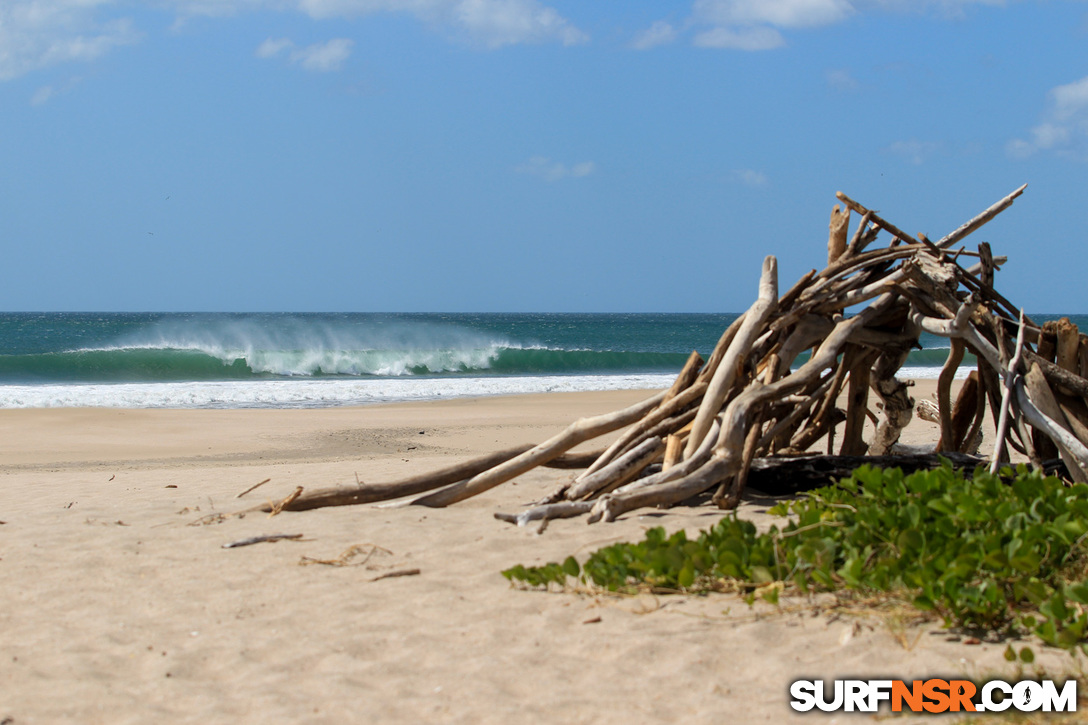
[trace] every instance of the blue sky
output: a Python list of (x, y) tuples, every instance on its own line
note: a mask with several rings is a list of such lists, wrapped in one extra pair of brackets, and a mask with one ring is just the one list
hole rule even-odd
[(0, 310), (425, 311), (739, 311), (752, 303), (764, 254), (778, 256), (782, 288), (826, 262), (826, 227), (839, 189), (909, 231), (941, 236), (1023, 183), (1030, 187), (1014, 206), (974, 236), (1011, 260), (998, 277), (999, 289), (1030, 312), (1087, 312), (1085, 245), (1088, 234), (1088, 2), (1013, 0), (591, 0), (2, 0), (0, 24)]

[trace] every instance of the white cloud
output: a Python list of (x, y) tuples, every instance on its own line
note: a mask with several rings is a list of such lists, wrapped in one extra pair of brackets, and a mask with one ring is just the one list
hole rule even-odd
[(542, 4), (537, 0), (294, 0), (298, 9), (314, 18), (354, 17), (382, 12), (406, 12), (431, 25), (452, 29), (457, 34), (489, 47), (499, 47), (513, 44), (557, 41), (569, 46), (588, 41), (588, 36), (553, 9)]
[(637, 35), (632, 42), (632, 47), (638, 50), (645, 50), (662, 45), (670, 44), (676, 40), (678, 33), (676, 29), (671, 23), (664, 21), (657, 21), (648, 29)]
[(721, 27), (745, 27), (766, 25), (783, 28), (810, 27), (825, 25), (840, 21), (854, 13), (854, 7), (846, 0), (695, 0), (692, 15), (698, 22)]
[(286, 38), (275, 39), (269, 38), (262, 43), (257, 49), (255, 53), (258, 58), (271, 58), (293, 47), (293, 42)]
[(779, 30), (814, 27), (840, 22), (854, 13), (854, 7), (846, 0), (694, 0), (690, 24), (698, 29), (693, 39), (693, 44), (700, 47), (723, 48), (752, 51), (773, 49), (784, 45), (786, 41)]
[(1050, 151), (1064, 155), (1070, 155), (1088, 160), (1088, 76), (1074, 82), (1052, 88), (1047, 95), (1047, 104), (1039, 123), (1030, 129), (1028, 139), (1014, 139), (1007, 144), (1006, 150), (1011, 156), (1023, 158), (1040, 151)]
[(836, 69), (825, 72), (825, 78), (828, 86), (835, 90), (847, 92), (856, 90), (860, 87), (859, 83), (848, 70), (842, 69)]
[(352, 52), (354, 41), (343, 38), (333, 39), (298, 49), (291, 40), (286, 38), (275, 39), (269, 38), (260, 45), (255, 52), (256, 57), (268, 59), (276, 57), (286, 52), (289, 61), (311, 71), (320, 72), (328, 72), (340, 70)]
[(570, 175), (574, 177), (583, 177), (592, 174), (596, 169), (596, 164), (593, 162), (581, 162), (572, 166)]
[(38, 106), (43, 105), (58, 96), (68, 93), (77, 85), (81, 82), (82, 78), (78, 77), (69, 78), (66, 82), (56, 85), (47, 85), (39, 88), (32, 96), (30, 102), (32, 106)]
[(635, 49), (644, 50), (674, 42), (682, 31), (693, 31), (692, 44), (699, 47), (722, 48), (752, 51), (773, 49), (785, 45), (785, 40), (779, 29), (818, 26), (840, 21), (854, 12), (852, 5), (846, 0), (694, 0), (691, 14), (679, 28), (666, 21), (658, 21), (634, 38), (632, 45)]
[(551, 182), (567, 178), (578, 178), (588, 176), (596, 171), (596, 164), (591, 161), (580, 162), (568, 167), (565, 163), (551, 161), (550, 157), (534, 156), (526, 162), (515, 167), (515, 171), (519, 173), (539, 177)]
[(755, 188), (766, 186), (768, 182), (768, 178), (765, 173), (750, 169), (738, 169), (733, 171), (733, 177), (741, 183), (747, 186)]
[(698, 47), (733, 49), (750, 51), (769, 50), (785, 45), (785, 41), (779, 32), (773, 28), (765, 27), (755, 27), (734, 29), (726, 27), (716, 27), (696, 34), (692, 43)]
[(96, 59), (115, 47), (135, 42), (140, 38), (129, 18), (98, 20), (96, 10), (100, 7), (108, 5), (111, 0), (5, 0), (0, 5), (0, 81), (9, 80), (39, 69), (67, 62), (86, 62)]
[(542, 6), (535, 0), (462, 0), (455, 4), (454, 12), (455, 24), (467, 30), (471, 36), (492, 47), (527, 42), (541, 42), (549, 40), (557, 40), (568, 46), (588, 42), (588, 36), (573, 26), (553, 9)]
[[(294, 11), (315, 19), (359, 17), (376, 13), (404, 13), (468, 41), (492, 48), (523, 43), (557, 42), (568, 45), (587, 42), (589, 37), (554, 9), (537, 0), (156, 0), (146, 5), (176, 13), (175, 29), (194, 17), (227, 18), (248, 12), (271, 11)], [(143, 5), (129, 0), (0, 0), (0, 81), (9, 80), (46, 67), (63, 63), (93, 61), (119, 46), (137, 42), (142, 36), (131, 19), (122, 15), (123, 8)], [(314, 70), (334, 70), (350, 53), (350, 46), (339, 40), (331, 44), (299, 50), (298, 64)], [(285, 49), (268, 47), (263, 50), (273, 55)]]
[(56, 94), (56, 89), (52, 86), (47, 85), (40, 88), (34, 93), (31, 99), (31, 105), (36, 106), (44, 105), (46, 103)]
[(340, 38), (330, 40), (324, 43), (317, 43), (292, 52), (291, 57), (292, 62), (298, 63), (306, 70), (321, 72), (327, 72), (339, 70), (350, 55), (354, 42), (349, 39)]
[[(690, 15), (667, 41), (671, 42), (682, 32), (690, 32), (695, 46), (752, 51), (774, 49), (787, 44), (785, 32), (821, 27), (843, 22), (857, 14), (886, 12), (926, 14), (948, 19), (963, 17), (970, 5), (1004, 5), (1006, 0), (693, 0)], [(673, 28), (662, 20), (635, 38), (633, 45), (640, 50), (665, 43), (653, 43), (655, 29)]]
[(908, 139), (894, 142), (888, 146), (887, 150), (892, 153), (906, 158), (909, 162), (915, 165), (920, 165), (939, 149), (939, 144), (933, 142), (923, 141), (916, 139)]
[(1086, 77), (1072, 83), (1056, 87), (1050, 93), (1054, 116), (1059, 121), (1067, 121), (1083, 114), (1088, 107), (1088, 75)]

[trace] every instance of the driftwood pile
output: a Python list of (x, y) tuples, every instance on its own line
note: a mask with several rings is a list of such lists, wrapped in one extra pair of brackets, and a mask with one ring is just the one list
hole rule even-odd
[[(580, 420), (540, 445), (503, 451), (432, 473), (393, 483), (305, 492), (281, 506), (282, 511), (374, 502), (425, 494), (410, 503), (442, 508), (486, 491), (539, 466), (585, 468), (577, 477), (522, 514), (496, 516), (517, 523), (587, 514), (590, 522), (613, 519), (638, 508), (669, 506), (707, 492), (722, 509), (735, 508), (751, 474), (780, 466), (812, 465), (811, 451), (817, 444), (852, 467), (869, 460), (885, 463), (914, 412), (909, 383), (895, 377), (923, 331), (950, 339), (949, 355), (938, 380), (939, 441), (935, 450), (968, 465), (980, 460), (967, 457), (989, 407), (997, 432), (991, 466), (1007, 461), (1010, 446), (1038, 466), (1059, 455), (1071, 479), (1088, 482), (1088, 338), (1067, 320), (1037, 326), (994, 288), (994, 271), (1006, 260), (993, 257), (986, 242), (969, 252), (959, 243), (1012, 204), (1026, 184), (938, 241), (911, 236), (840, 192), (831, 216), (827, 268), (807, 274), (780, 296), (775, 257), (764, 260), (757, 299), (725, 332), (707, 360), (694, 352), (670, 388), (626, 409)], [(582, 457), (567, 453), (579, 444), (625, 428), (605, 450)], [(952, 402), (950, 384), (967, 351), (978, 357), (976, 366)], [(876, 424), (870, 441), (862, 437), (867, 417)], [(885, 247), (873, 247), (881, 234), (891, 235)], [(850, 234), (851, 213), (861, 218)]]

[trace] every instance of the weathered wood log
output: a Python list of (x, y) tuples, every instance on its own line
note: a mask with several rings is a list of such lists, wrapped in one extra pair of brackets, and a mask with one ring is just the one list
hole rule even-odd
[(1081, 378), (1088, 374), (1088, 336), (1082, 333), (1080, 336), (1080, 341), (1078, 353), (1078, 367), (1076, 372)]
[[(849, 478), (858, 467), (865, 465), (887, 469), (898, 468), (907, 474), (922, 470), (930, 470), (940, 467), (946, 460), (955, 469), (970, 473), (980, 466), (985, 467), (988, 461), (979, 455), (950, 452), (939, 453), (849, 457), (821, 455), (778, 457), (762, 457), (754, 460), (749, 474), (748, 489), (772, 496), (788, 496), (831, 485), (837, 481)], [(1046, 473), (1064, 472), (1065, 468), (1060, 461), (1047, 461), (1043, 468)]]
[(862, 455), (868, 449), (863, 437), (863, 429), (866, 416), (872, 364), (879, 355), (879, 351), (866, 350), (855, 346), (848, 346), (844, 359), (844, 364), (850, 367), (847, 391), (847, 402), (846, 423), (840, 455)]
[(939, 467), (947, 459), (955, 469), (971, 471), (987, 462), (978, 456), (952, 452), (937, 454), (920, 454), (873, 456), (833, 456), (821, 455), (782, 457), (762, 457), (753, 461), (748, 479), (748, 488), (770, 495), (790, 495), (833, 484), (838, 480), (849, 478), (855, 469), (863, 465), (890, 469), (898, 468), (907, 473)]
[(670, 435), (678, 432), (685, 436), (690, 433), (690, 427), (698, 410), (690, 407), (682, 412), (665, 419), (650, 428), (619, 452), (621, 456), (646, 439), (654, 437), (666, 438)]
[[(748, 470), (757, 451), (767, 410), (769, 406), (765, 406), (756, 412), (744, 444), (739, 467), (735, 474), (721, 483), (711, 500), (720, 508), (727, 509), (736, 508), (735, 498), (746, 484)], [(762, 378), (753, 383), (753, 386), (772, 384), (778, 377), (778, 357), (773, 353), (768, 356), (765, 369)]]
[[(348, 488), (329, 488), (306, 491), (282, 509), (286, 511), (300, 511), (326, 507), (367, 504), (421, 494), (463, 480), (511, 459), (530, 449), (531, 445), (523, 445), (499, 451), (433, 471), (389, 483), (363, 484)], [(266, 512), (271, 511), (271, 505), (266, 503), (251, 509)]]
[[(677, 444), (682, 446), (685, 434), (690, 431), (690, 425), (696, 413), (693, 408), (680, 414), (665, 419), (648, 429), (640, 426), (641, 435), (629, 445), (618, 451), (616, 455), (621, 457), (633, 448), (649, 439), (666, 437), (671, 438), (678, 432), (682, 435), (675, 435), (678, 440)], [(568, 497), (568, 490), (589, 476), (595, 475), (601, 469), (585, 470), (572, 481), (565, 481), (549, 494), (539, 501), (538, 506), (561, 501)], [(589, 462), (594, 464), (603, 458), (603, 453)], [(663, 468), (670, 468), (663, 463)], [(703, 383), (696, 384), (705, 387)], [(612, 462), (617, 459), (614, 455)], [(618, 485), (622, 485), (622, 481)]]
[(764, 259), (757, 300), (744, 316), (744, 320), (730, 344), (710, 382), (701, 404), (684, 452), (684, 457), (690, 457), (702, 442), (714, 419), (718, 414), (737, 377), (740, 363), (762, 330), (764, 324), (777, 304), (778, 296), (777, 261), (772, 255)]
[[(1032, 426), (1048, 431), (1053, 439), (1067, 449), (1077, 461), (1077, 466), (1083, 475), (1088, 469), (1088, 448), (1051, 418), (1040, 411), (1029, 397), (1022, 379), (1018, 379), (1015, 392), (1024, 417)], [(1078, 474), (1070, 470), (1069, 474), (1077, 480)]]
[(919, 243), (895, 248), (873, 250), (852, 256), (850, 247), (840, 260), (817, 275), (811, 284), (806, 287), (796, 303), (787, 311), (782, 311), (771, 324), (771, 329), (783, 329), (793, 325), (816, 307), (835, 299), (836, 295), (863, 285), (871, 279), (860, 277), (856, 280), (844, 278), (869, 268), (877, 268), (886, 270), (886, 265), (912, 256), (925, 247)]
[[(998, 355), (999, 367), (993, 367), (993, 360), (983, 355), (978, 356), (977, 366), (990, 408), (995, 431), (1001, 428), (1000, 417), (1004, 387), (1002, 381), (1012, 354), (1008, 349), (1009, 341), (1005, 339), (1004, 325), (1001, 319), (992, 314), (981, 315), (980, 333), (989, 341), (993, 341), (999, 351)], [(1009, 447), (1023, 455), (1028, 455), (1025, 445), (1012, 437), (1006, 437), (1005, 442), (998, 453), (999, 465), (1010, 462)], [(1024, 348), (1020, 348), (1022, 356), (1026, 356), (1029, 352)], [(1028, 327), (1025, 316), (1024, 330), (1026, 339)]]
[(786, 309), (792, 306), (800, 295), (808, 288), (817, 274), (816, 270), (813, 269), (806, 273), (784, 294), (779, 298), (778, 307), (781, 309)]
[(800, 319), (786, 337), (779, 349), (778, 355), (779, 359), (777, 377), (787, 374), (790, 367), (801, 353), (819, 343), (831, 331), (833, 324), (831, 320), (824, 316), (809, 314)]
[(1055, 363), (1045, 359), (1028, 350), (1024, 350), (1024, 358), (1027, 363), (1038, 364), (1050, 384), (1058, 387), (1069, 393), (1084, 398), (1088, 398), (1088, 379), (1064, 369)]
[(681, 459), (684, 442), (684, 436), (679, 433), (674, 433), (667, 436), (666, 441), (666, 448), (662, 464), (662, 469), (667, 470), (677, 463)]
[(963, 444), (960, 449), (962, 453), (977, 454), (983, 440), (982, 425), (985, 417), (987, 404), (987, 396), (985, 388), (986, 382), (976, 368), (975, 375), (976, 391), (975, 395), (976, 401), (976, 411), (966, 434), (963, 439)]
[(847, 247), (846, 256), (853, 257), (858, 254), (877, 237), (880, 228), (870, 224), (871, 220), (872, 212), (866, 211), (862, 216), (857, 228)]
[(661, 405), (643, 418), (617, 438), (585, 472), (579, 476), (578, 480), (588, 477), (608, 464), (620, 453), (632, 444), (634, 444), (652, 428), (702, 398), (708, 387), (706, 383), (697, 382), (671, 398), (667, 394)]
[(632, 424), (658, 405), (667, 393), (663, 391), (647, 399), (619, 411), (578, 420), (562, 432), (550, 439), (513, 458), (460, 482), (451, 485), (430, 495), (414, 500), (412, 504), (433, 507), (444, 507), (482, 493), (562, 454), (583, 442)]
[(720, 429), (721, 421), (716, 418), (701, 447), (690, 458), (682, 459), (669, 469), (660, 471), (638, 479), (621, 487), (611, 494), (600, 497), (598, 501), (612, 496), (624, 494), (638, 489), (652, 487), (667, 483), (684, 477), (696, 470), (710, 459)]
[(757, 452), (770, 449), (772, 453), (781, 443), (783, 447), (788, 445), (801, 419), (808, 414), (812, 407), (824, 399), (835, 382), (836, 375), (829, 373), (810, 394), (798, 397), (802, 398), (793, 403), (788, 414), (776, 421), (763, 435), (757, 442), (756, 447)]
[(1070, 321), (1068, 317), (1063, 317), (1058, 320), (1055, 326), (1056, 342), (1056, 349), (1055, 362), (1061, 368), (1074, 373), (1078, 370), (1080, 337), (1078, 327)]
[[(970, 292), (976, 292), (990, 306), (993, 313), (1000, 314), (1012, 324), (1015, 330), (1019, 313), (1019, 309), (990, 285), (986, 283), (970, 271), (960, 267), (957, 262), (952, 262), (959, 268), (961, 281), (966, 289)], [(1025, 316), (1025, 323), (1029, 328), (1025, 338), (1030, 342), (1035, 341), (1035, 336), (1031, 331), (1036, 325), (1029, 317)], [(1004, 258), (994, 258), (995, 266), (998, 260)], [(996, 303), (997, 310), (989, 303)], [(980, 275), (982, 271), (980, 267)]]
[(654, 437), (648, 439), (591, 475), (578, 479), (566, 492), (566, 498), (573, 501), (587, 498), (618, 487), (634, 477), (653, 461), (662, 456), (665, 450), (665, 443), (660, 437)]
[[(1058, 346), (1058, 336), (1057, 332), (1058, 322), (1052, 320), (1044, 323), (1041, 330), (1037, 346), (1037, 354), (1050, 363), (1054, 363), (1056, 359)], [(1031, 432), (1031, 443), (1040, 456), (1049, 458), (1058, 456), (1058, 446), (1046, 436), (1045, 432), (1037, 429)], [(1062, 369), (1069, 369), (1059, 365)]]
[(979, 303), (973, 292), (957, 312), (953, 320), (941, 320), (930, 317), (921, 312), (915, 312), (912, 317), (917, 325), (929, 333), (951, 338), (961, 338), (971, 346), (993, 369), (1006, 371), (1002, 382), (1004, 386), (997, 427), (997, 436), (991, 462), (991, 471), (995, 473), (1001, 460), (1008, 431), (1009, 411), (1013, 396), (1015, 371), (1021, 358), (1024, 340), (1023, 333), (1025, 325), (1021, 324), (1013, 356), (1008, 365), (1003, 364), (998, 350), (985, 339), (973, 325), (969, 324), (972, 315)]
[(727, 328), (723, 333), (699, 374), (697, 381), (709, 383), (711, 379), (716, 372), (723, 358), (741, 326), (744, 322), (745, 314), (741, 313)]
[(1057, 350), (1057, 321), (1052, 320), (1046, 322), (1042, 325), (1040, 338), (1037, 345), (1037, 354), (1042, 358), (1050, 362), (1054, 362)]
[(694, 384), (700, 370), (704, 363), (702, 356), (693, 349), (673, 384), (666, 393), (662, 403), (664, 405), (690, 387)]
[[(604, 450), (595, 450), (581, 453), (576, 453), (568, 452), (557, 457), (542, 464), (544, 467), (552, 469), (583, 469), (590, 465), (603, 454)], [(523, 449), (528, 450), (531, 446), (525, 446)]]
[(828, 252), (828, 266), (838, 260), (846, 252), (850, 217), (850, 211), (848, 207), (841, 209), (837, 203), (832, 209), (829, 227)]
[[(892, 347), (884, 350), (874, 365), (872, 374), (871, 385), (881, 400), (883, 418), (878, 424), (868, 451), (869, 455), (883, 455), (888, 453), (899, 440), (901, 433), (912, 420), (914, 405), (914, 400), (909, 393), (910, 383), (898, 380), (896, 373), (908, 357), (909, 349)], [(918, 332), (912, 330), (916, 341)]]
[[(563, 487), (530, 512), (504, 518), (518, 523), (589, 512), (590, 521), (610, 520), (643, 506), (668, 506), (719, 487), (712, 500), (725, 507), (735, 507), (747, 485), (760, 486), (758, 472), (768, 452), (805, 450), (826, 436), (830, 455), (838, 423), (845, 422), (841, 452), (861, 455), (867, 450), (862, 432), (866, 417), (878, 424), (866, 457), (851, 460), (887, 464), (872, 455), (888, 453), (914, 413), (908, 384), (896, 377), (922, 330), (950, 338), (950, 353), (938, 382), (940, 441), (950, 458), (971, 445), (990, 401), (999, 433), (991, 466), (997, 468), (1011, 446), (1040, 466), (1050, 444), (1076, 480), (1088, 480), (1088, 341), (1068, 320), (1037, 327), (994, 289), (994, 272), (1003, 261), (983, 242), (977, 254), (952, 247), (1010, 205), (1024, 191), (1023, 186), (935, 243), (922, 234), (916, 238), (840, 192), (845, 208), (834, 207), (828, 229), (828, 267), (805, 275), (779, 298), (775, 258), (765, 259), (756, 303), (728, 327), (704, 365), (694, 352), (669, 389), (639, 408), (579, 422), (548, 441), (460, 479), (443, 483), (441, 490), (414, 501), (422, 505), (443, 506), (487, 490), (535, 466), (559, 461), (571, 447), (605, 432), (629, 426), (568, 488)], [(976, 354), (979, 363), (951, 405), (951, 383), (966, 350)], [(864, 250), (884, 230), (894, 237), (884, 249)], [(869, 389), (879, 397), (880, 420), (868, 408)], [(851, 211), (863, 216), (848, 242)], [(665, 455), (661, 470), (645, 476), (651, 462)], [(555, 504), (555, 497), (564, 495), (591, 500)], [(960, 256), (979, 256), (979, 264), (963, 267)], [(865, 308), (844, 320), (845, 310), (859, 305)], [(838, 405), (846, 385), (845, 413)], [(978, 465), (978, 458), (963, 458), (964, 464)], [(793, 368), (809, 349), (808, 360)], [(997, 399), (1004, 381), (1004, 401)], [(430, 476), (427, 486), (443, 479)], [(932, 457), (920, 465), (936, 465)]]
[(1076, 398), (1056, 392), (1055, 396), (1071, 432), (1084, 444), (1088, 446), (1088, 404), (1082, 399)]
[(734, 473), (739, 461), (717, 457), (712, 457), (689, 475), (659, 485), (601, 497), (590, 512), (589, 523), (595, 523), (601, 520), (609, 522), (628, 511), (651, 506), (669, 506), (697, 495), (717, 485), (728, 476)]
[(974, 424), (980, 413), (980, 401), (984, 401), (979, 382), (978, 371), (971, 371), (961, 387), (948, 417), (949, 435), (946, 439), (943, 431), (936, 448), (936, 452), (955, 452), (974, 453), (974, 450), (964, 450), (970, 446), (974, 447), (972, 433), (976, 428)]
[(981, 268), (980, 279), (983, 284), (989, 287), (993, 287), (994, 283), (994, 262), (991, 248), (988, 242), (980, 242), (978, 246)]
[(903, 281), (907, 273), (906, 268), (901, 268), (893, 272), (875, 275), (876, 279), (870, 281), (866, 278), (860, 278), (852, 283), (848, 289), (835, 290), (836, 294), (825, 302), (813, 306), (813, 312), (824, 314), (838, 312), (867, 301), (883, 294)]
[(559, 518), (570, 518), (586, 514), (592, 509), (594, 502), (590, 501), (565, 501), (537, 506), (515, 515), (495, 512), (494, 518), (522, 527), (533, 521), (546, 521)]
[[(1001, 386), (998, 372), (988, 365), (985, 361), (980, 359), (977, 367), (983, 388), (986, 394), (987, 401), (995, 431), (998, 427), (1001, 404)], [(1008, 462), (1007, 453), (1002, 463)]]
[(1027, 183), (1023, 185), (976, 216), (937, 242), (937, 246), (943, 249), (949, 248), (990, 221), (1002, 211), (1012, 205), (1015, 199), (1021, 195), (1027, 187)]
[(965, 354), (965, 345), (961, 339), (953, 338), (950, 342), (949, 354), (938, 377), (937, 391), (941, 430), (941, 441), (945, 443), (944, 448), (939, 441), (937, 450), (959, 450), (957, 443), (952, 421), (951, 385)]
[(836, 366), (832, 383), (825, 394), (823, 400), (812, 417), (810, 424), (805, 428), (797, 432), (791, 440), (789, 446), (790, 450), (801, 452), (807, 451), (816, 441), (833, 430), (833, 426), (840, 422), (836, 402), (846, 378), (848, 367), (844, 362)]
[(869, 210), (840, 191), (836, 193), (836, 197), (852, 210), (863, 215), (868, 214), (870, 221), (890, 233), (895, 237), (903, 242), (910, 243), (914, 241), (913, 237), (889, 222), (888, 222), (875, 213)]
[[(736, 473), (740, 465), (748, 424), (756, 407), (765, 402), (802, 389), (820, 377), (821, 373), (833, 365), (853, 333), (871, 323), (873, 319), (885, 313), (897, 301), (893, 295), (885, 294), (855, 316), (839, 322), (807, 362), (791, 374), (769, 385), (749, 387), (729, 403), (722, 415), (722, 426), (711, 458), (721, 462), (694, 476), (689, 486), (713, 476), (720, 476), (719, 481)], [(614, 516), (624, 509), (622, 504), (609, 504), (609, 514)], [(669, 495), (682, 496), (690, 488), (677, 485)], [(670, 501), (667, 495), (658, 502), (666, 505)], [(739, 490), (735, 492), (738, 499), (743, 491)]]
[(818, 273), (814, 284), (802, 294), (801, 301), (810, 301), (826, 294), (829, 288), (839, 280), (868, 268), (882, 268), (886, 265), (912, 256), (925, 247), (921, 243), (914, 242), (900, 246), (874, 249), (853, 255), (849, 251), (839, 261)]
[(751, 426), (745, 441), (740, 460), (736, 473), (722, 481), (712, 498), (712, 502), (721, 509), (726, 510), (735, 509), (739, 502), (740, 493), (744, 490), (748, 480), (748, 473), (754, 458), (760, 438), (762, 417), (757, 415), (755, 424)]
[(925, 294), (915, 298), (916, 302), (925, 300), (932, 309), (929, 314), (938, 314), (947, 318), (954, 317), (961, 306), (961, 301), (955, 294), (959, 284), (956, 265), (939, 261), (927, 254), (918, 253), (903, 263), (902, 268), (906, 281), (904, 286), (914, 287), (917, 291)]
[[(1088, 448), (1071, 434), (1071, 427), (1049, 387), (1039, 366), (1031, 365), (1024, 377), (1024, 385), (1027, 396), (1037, 409), (1065, 432), (1070, 433), (1070, 440), (1075, 441), (1084, 449), (1084, 456), (1078, 455), (1075, 448), (1063, 435), (1048, 439), (1058, 450), (1069, 472), (1077, 482), (1088, 482)], [(1051, 436), (1056, 432), (1052, 429), (1044, 428), (1041, 431)]]

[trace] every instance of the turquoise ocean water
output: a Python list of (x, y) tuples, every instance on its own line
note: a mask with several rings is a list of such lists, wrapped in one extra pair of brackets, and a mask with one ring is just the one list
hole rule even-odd
[[(693, 348), (707, 356), (735, 314), (362, 314), (106, 313), (0, 313), (0, 408), (76, 406), (133, 407), (318, 407), (498, 394), (667, 387)], [(923, 337), (923, 349), (912, 354), (906, 373), (916, 377), (935, 377), (947, 353), (947, 341)], [(1088, 325), (1088, 316), (1069, 316), (1080, 326)]]

